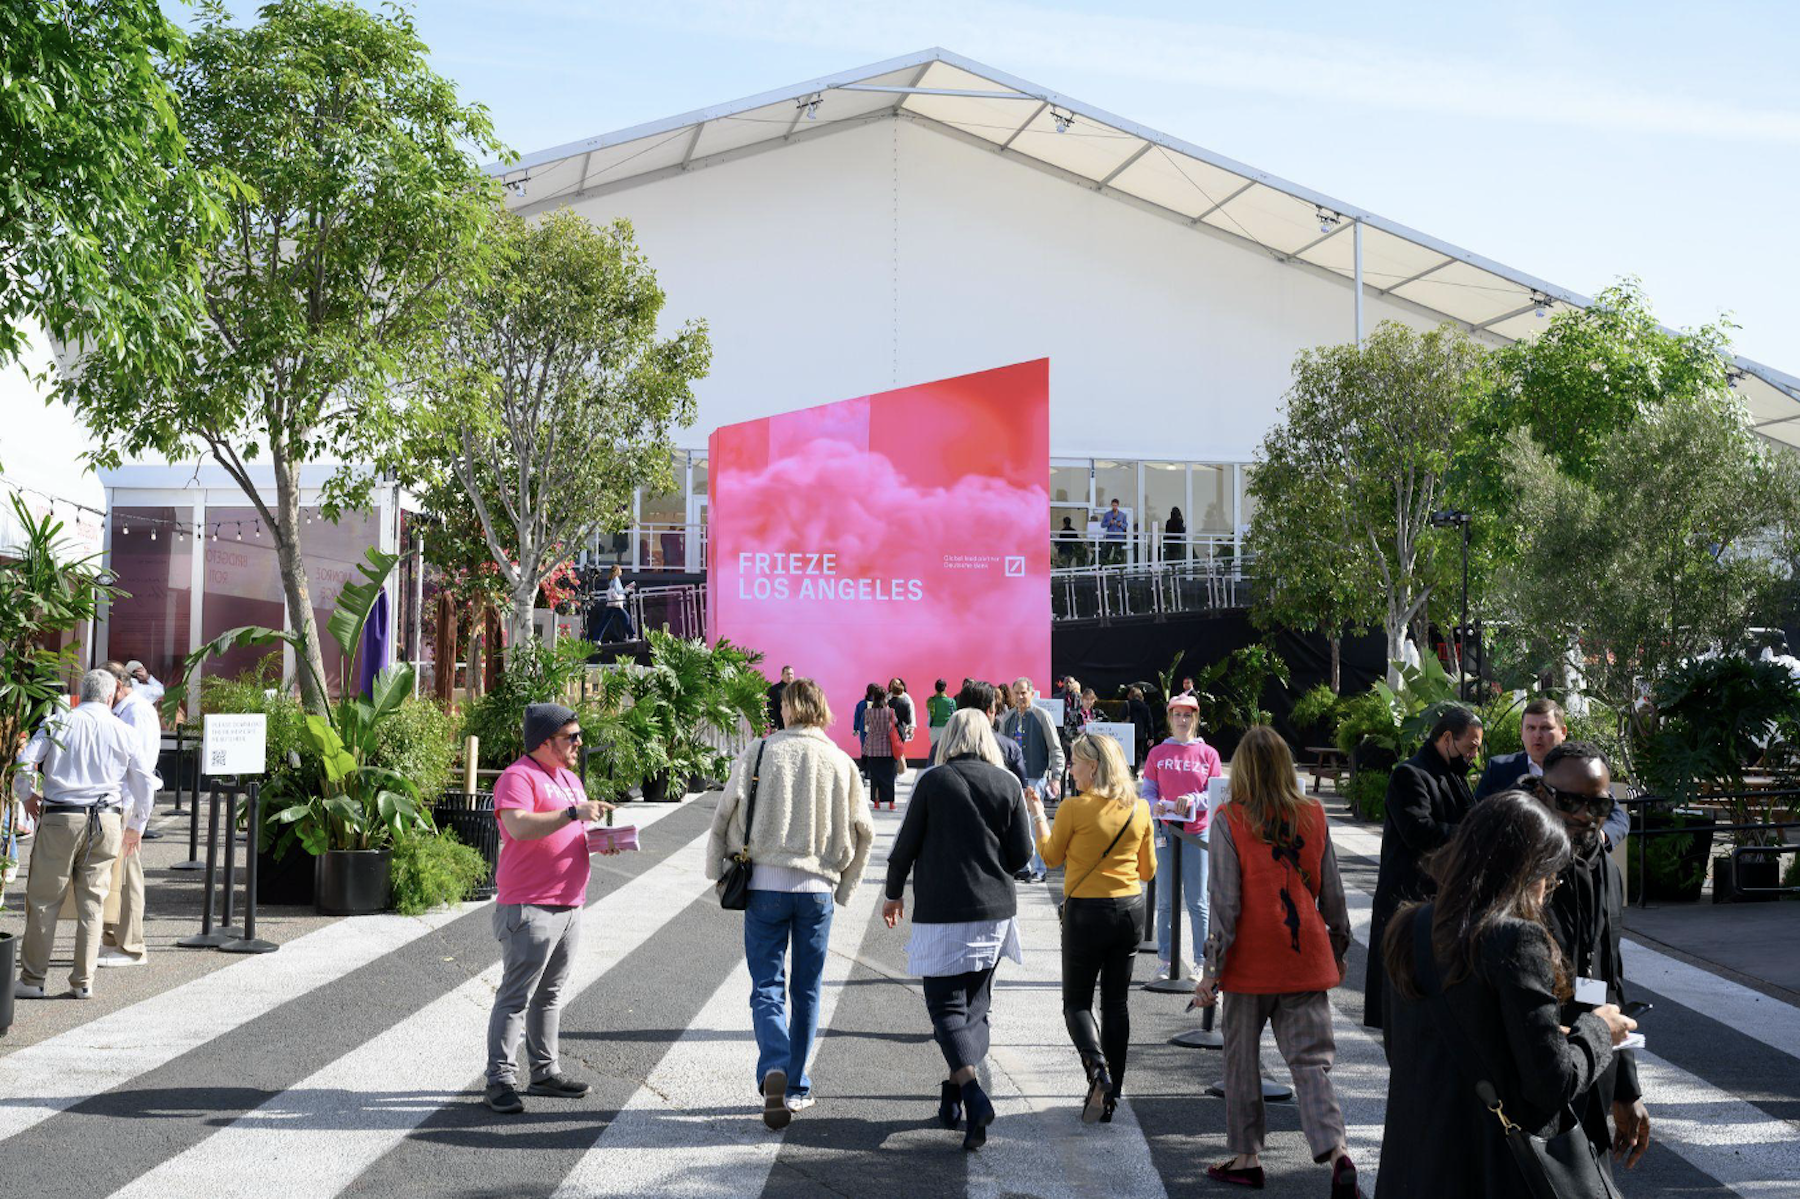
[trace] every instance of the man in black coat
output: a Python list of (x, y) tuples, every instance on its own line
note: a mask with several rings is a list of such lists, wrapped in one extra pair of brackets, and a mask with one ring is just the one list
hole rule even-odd
[[(1528, 702), (1523, 711), (1521, 729), (1524, 750), (1516, 753), (1497, 755), (1490, 759), (1473, 793), (1477, 802), (1496, 792), (1520, 786), (1522, 778), (1542, 776), (1546, 756), (1568, 736), (1563, 709), (1554, 699), (1540, 695)], [(1601, 830), (1608, 850), (1621, 843), (1629, 831), (1629, 815), (1623, 805), (1615, 800)]]
[(788, 684), (794, 681), (795, 675), (792, 665), (784, 665), (781, 669), (778, 681), (767, 688), (767, 705), (771, 730), (782, 730), (785, 726), (781, 708), (783, 695)]
[(1429, 898), (1435, 889), (1422, 864), (1423, 857), (1447, 843), (1474, 801), (1466, 776), (1483, 740), (1481, 717), (1462, 705), (1450, 705), (1439, 715), (1419, 753), (1394, 768), (1388, 786), (1378, 881), (1372, 905), (1365, 984), (1365, 1026), (1380, 1028), (1382, 1024), (1382, 998), (1385, 987), (1382, 947), (1385, 930), (1394, 913), (1406, 903)]
[[(1603, 1003), (1625, 1005), (1620, 935), (1624, 892), (1617, 868), (1606, 854), (1600, 830), (1613, 805), (1609, 767), (1603, 754), (1589, 742), (1563, 742), (1546, 754), (1542, 777), (1531, 780), (1530, 790), (1561, 816), (1570, 836), (1575, 856), (1561, 874), (1545, 905), (1545, 921), (1562, 954), (1576, 996), (1564, 1009), (1563, 1024)], [(1649, 1123), (1632, 1051), (1618, 1050), (1605, 1071), (1573, 1106), (1596, 1150), (1603, 1158), (1609, 1149), (1633, 1168), (1649, 1145)]]

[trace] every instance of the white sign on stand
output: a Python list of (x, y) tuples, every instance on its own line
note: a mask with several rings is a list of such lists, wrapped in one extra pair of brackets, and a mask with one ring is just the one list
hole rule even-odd
[(1044, 709), (1049, 712), (1054, 723), (1060, 727), (1064, 717), (1065, 700), (1060, 697), (1048, 697), (1040, 696), (1033, 699), (1033, 706)]
[(266, 715), (258, 713), (244, 714), (205, 714), (202, 754), (202, 773), (208, 775), (240, 775), (263, 774), (266, 769)]
[(1134, 724), (1129, 722), (1109, 722), (1095, 721), (1086, 725), (1084, 732), (1090, 735), (1110, 737), (1118, 743), (1124, 754), (1127, 765), (1136, 765), (1135, 756), (1136, 729)]

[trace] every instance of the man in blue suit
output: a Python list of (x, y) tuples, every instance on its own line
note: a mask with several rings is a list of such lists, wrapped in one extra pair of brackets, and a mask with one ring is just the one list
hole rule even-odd
[[(1544, 760), (1552, 748), (1566, 740), (1568, 734), (1563, 709), (1554, 699), (1540, 695), (1528, 702), (1522, 716), (1523, 751), (1491, 757), (1476, 787), (1474, 797), (1477, 802), (1496, 792), (1517, 786), (1522, 778), (1542, 777)], [(1623, 840), (1629, 830), (1629, 816), (1625, 808), (1615, 800), (1612, 809), (1602, 828), (1602, 835), (1609, 851)]]

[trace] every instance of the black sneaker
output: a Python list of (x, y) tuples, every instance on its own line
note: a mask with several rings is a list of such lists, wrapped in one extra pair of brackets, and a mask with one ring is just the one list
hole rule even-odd
[(516, 1114), (524, 1111), (524, 1105), (514, 1086), (509, 1084), (489, 1084), (485, 1091), (484, 1102), (489, 1109), (499, 1114)]
[(560, 1074), (554, 1074), (532, 1081), (528, 1087), (526, 1093), (532, 1095), (565, 1098), (579, 1098), (587, 1095), (590, 1090), (590, 1084), (574, 1080)]

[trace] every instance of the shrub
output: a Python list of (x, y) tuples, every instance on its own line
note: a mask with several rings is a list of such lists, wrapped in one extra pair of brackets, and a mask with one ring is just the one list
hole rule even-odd
[(1387, 701), (1380, 693), (1372, 689), (1345, 701), (1337, 724), (1335, 744), (1346, 754), (1353, 753), (1366, 738), (1390, 749), (1398, 755), (1400, 725)]
[[(579, 685), (585, 673), (587, 658), (595, 651), (592, 643), (575, 639), (561, 641), (554, 649), (535, 642), (518, 647), (494, 688), (473, 702), (465, 712), (459, 738), (471, 735), (480, 738), (479, 761), (486, 768), (505, 768), (524, 753), (522, 723), (526, 705), (541, 702), (563, 702), (569, 691)], [(585, 731), (597, 723), (599, 710), (596, 704), (576, 706)]]
[(1310, 688), (1296, 700), (1289, 714), (1289, 720), (1296, 730), (1322, 730), (1329, 735), (1333, 733), (1347, 703), (1324, 683), (1319, 683)]
[(488, 865), (479, 852), (457, 840), (452, 833), (445, 831), (437, 834), (418, 833), (400, 838), (392, 846), (391, 879), (395, 910), (404, 915), (417, 915), (439, 906), (461, 902), (488, 877)]
[(1350, 775), (1344, 789), (1344, 795), (1353, 813), (1363, 820), (1382, 821), (1385, 817), (1385, 797), (1389, 782), (1390, 771), (1365, 767)]
[(455, 723), (434, 700), (414, 698), (406, 700), (375, 728), (376, 751), (371, 764), (390, 769), (414, 782), (427, 806), (434, 802), (449, 782), (453, 769)]

